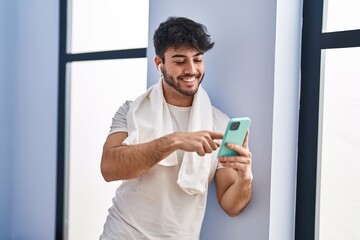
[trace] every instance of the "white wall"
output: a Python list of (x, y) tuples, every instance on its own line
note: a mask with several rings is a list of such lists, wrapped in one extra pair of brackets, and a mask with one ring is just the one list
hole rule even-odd
[[(192, 1), (170, 2), (159, 0), (150, 1), (149, 68), (150, 83), (157, 81), (157, 74), (153, 64), (152, 33), (159, 23), (169, 15), (180, 15), (190, 17), (207, 25), (216, 45), (206, 56), (206, 77), (204, 85), (215, 105), (231, 116), (248, 115), (252, 120), (250, 144), (254, 155), (253, 164), (254, 178), (254, 196), (251, 203), (242, 215), (235, 218), (229, 218), (219, 209), (212, 184), (201, 239), (270, 239), (290, 239), (293, 214), (294, 168), (295, 154), (292, 149), (281, 155), (281, 147), (293, 149), (296, 138), (295, 114), (297, 107), (295, 101), (298, 83), (296, 61), (289, 63), (292, 68), (282, 75), (285, 60), (297, 58), (296, 53), (287, 55), (278, 51), (286, 41), (287, 32), (276, 33), (276, 11), (285, 14), (278, 18), (278, 23), (286, 24), (290, 17), (292, 26), (299, 27), (296, 23), (299, 1), (293, 3), (287, 15), (285, 0), (230, 1)], [(6, 0), (1, 2), (0, 44), (1, 56), (1, 75), (1, 110), (5, 109), (6, 117), (1, 119), (1, 141), (6, 147), (1, 149), (1, 212), (0, 223), (1, 237), (11, 235), (13, 239), (53, 239), (55, 229), (56, 153), (58, 37), (58, 1), (34, 0), (30, 2), (23, 0)], [(291, 132), (274, 134), (283, 127), (282, 115), (292, 122), (285, 127)], [(299, 37), (289, 27), (293, 47), (298, 48)], [(285, 220), (289, 220), (283, 236), (279, 232)], [(273, 178), (284, 173), (289, 173), (282, 178)], [(278, 104), (284, 101), (289, 101), (288, 105)], [(285, 185), (285, 191), (276, 192), (283, 189), (281, 184)], [(3, 19), (12, 19), (4, 24)], [(282, 36), (283, 41), (278, 41), (278, 36)], [(283, 114), (292, 109), (289, 115)], [(6, 64), (2, 63), (6, 55)], [(279, 3), (286, 8), (279, 8)], [(291, 162), (282, 166), (285, 161)], [(281, 57), (280, 62), (274, 60)], [(286, 85), (293, 81), (294, 85)], [(288, 50), (293, 48), (285, 45)]]
[(15, 30), (11, 27), (16, 19), (14, 15), (15, 9), (15, 4), (11, 1), (5, 2), (0, 0), (0, 81), (0, 239), (10, 239), (11, 229), (11, 183), (10, 185), (12, 174), (12, 139), (11, 128), (12, 130), (13, 99), (12, 93), (14, 86), (14, 67), (13, 60), (16, 53), (15, 44)]
[[(56, 153), (57, 98), (58, 64), (58, 0), (35, 0), (31, 1), (21, 0), (6, 0), (1, 2), (1, 16), (6, 20), (1, 27), (1, 70), (6, 69), (5, 76), (1, 75), (1, 102), (7, 99), (5, 124), (1, 118), (1, 136), (5, 131), (5, 159), (1, 153), (1, 184), (5, 183), (5, 187), (1, 189), (1, 209), (6, 208), (5, 217), (1, 216), (1, 236), (4, 228), (5, 237), (0, 239), (29, 239), (46, 240), (54, 238), (55, 229)], [(5, 168), (3, 170), (3, 160)]]
[(254, 191), (253, 199), (245, 211), (239, 217), (231, 218), (224, 214), (216, 200), (214, 183), (211, 185), (207, 209), (202, 230), (201, 239), (266, 239), (287, 240), (293, 238), (296, 165), (297, 128), (297, 114), (298, 108), (300, 20), (301, 1), (294, 1), (287, 3), (278, 0), (238, 1), (191, 1), (171, 2), (158, 0), (150, 2), (150, 21), (148, 54), (149, 62), (149, 85), (157, 81), (157, 74), (153, 64), (154, 50), (152, 44), (152, 36), (159, 23), (171, 15), (189, 17), (206, 25), (215, 43), (214, 48), (205, 54), (206, 76), (203, 83), (212, 100), (213, 104), (232, 117), (239, 116), (250, 116), (252, 120), (250, 143), (250, 147), (253, 153)]
[(276, 0), (248, 1), (191, 1), (171, 2), (158, 0), (150, 2), (150, 21), (148, 54), (149, 60), (149, 78), (150, 84), (158, 79), (152, 60), (153, 56), (152, 37), (154, 30), (160, 22), (172, 15), (189, 17), (206, 25), (215, 43), (214, 48), (205, 54), (205, 64), (206, 76), (203, 83), (204, 87), (208, 92), (215, 106), (219, 108), (232, 117), (241, 116), (249, 116), (252, 120), (250, 146), (253, 153), (254, 191), (253, 199), (247, 209), (239, 216), (235, 218), (228, 217), (220, 208), (216, 198), (214, 185), (211, 186), (206, 214), (202, 230), (201, 239), (268, 239), (269, 228), (271, 163), (273, 104), (274, 72)]
[(273, 132), (272, 143), (271, 182), (270, 217), (270, 222), (269, 239), (273, 240), (286, 239), (293, 239), (295, 228), (295, 218), (296, 184), (298, 128), (299, 102), (300, 82), (300, 67), (302, 4), (302, 0), (291, 1), (285, 0), (277, 0), (276, 33), (275, 62), (274, 85)]

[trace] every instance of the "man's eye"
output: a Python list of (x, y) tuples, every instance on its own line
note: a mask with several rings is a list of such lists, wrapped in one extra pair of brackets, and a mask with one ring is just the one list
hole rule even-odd
[(184, 64), (184, 61), (176, 61), (175, 63), (179, 65)]
[(200, 63), (204, 60), (200, 59), (194, 59), (194, 62), (199, 63)]

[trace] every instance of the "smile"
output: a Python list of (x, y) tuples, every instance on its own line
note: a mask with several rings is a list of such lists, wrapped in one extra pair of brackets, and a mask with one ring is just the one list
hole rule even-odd
[(192, 77), (190, 78), (181, 78), (181, 80), (187, 82), (191, 82), (195, 81), (196, 77)]

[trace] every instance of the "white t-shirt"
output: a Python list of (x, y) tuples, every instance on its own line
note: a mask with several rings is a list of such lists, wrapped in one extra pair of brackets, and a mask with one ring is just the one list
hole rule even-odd
[[(181, 166), (181, 161), (179, 164), (170, 167), (157, 164), (151, 168), (148, 172), (143, 175), (133, 179), (123, 181), (117, 190), (104, 227), (104, 231), (100, 239), (166, 239), (192, 240), (199, 239), (200, 231), (205, 211), (206, 205), (207, 191), (202, 195), (188, 195), (181, 189), (177, 183), (178, 174)], [(181, 132), (187, 131), (191, 107), (186, 108), (173, 106), (168, 104), (174, 131)], [(127, 101), (119, 109), (113, 118), (113, 122), (110, 130), (110, 134), (122, 131), (127, 133), (126, 116), (131, 102)], [(213, 113), (214, 131), (224, 132), (229, 118), (213, 106)], [(211, 182), (219, 165), (216, 159), (211, 165), (211, 169), (208, 182)], [(180, 161), (182, 159), (183, 151), (177, 150)]]

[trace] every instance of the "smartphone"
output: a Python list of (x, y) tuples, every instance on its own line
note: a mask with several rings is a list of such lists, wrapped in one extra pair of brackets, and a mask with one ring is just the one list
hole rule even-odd
[(238, 155), (238, 153), (230, 149), (225, 146), (227, 142), (233, 143), (242, 146), (243, 143), (248, 129), (252, 120), (248, 117), (243, 117), (241, 118), (233, 118), (229, 120), (220, 148), (217, 157), (224, 156), (234, 156)]

